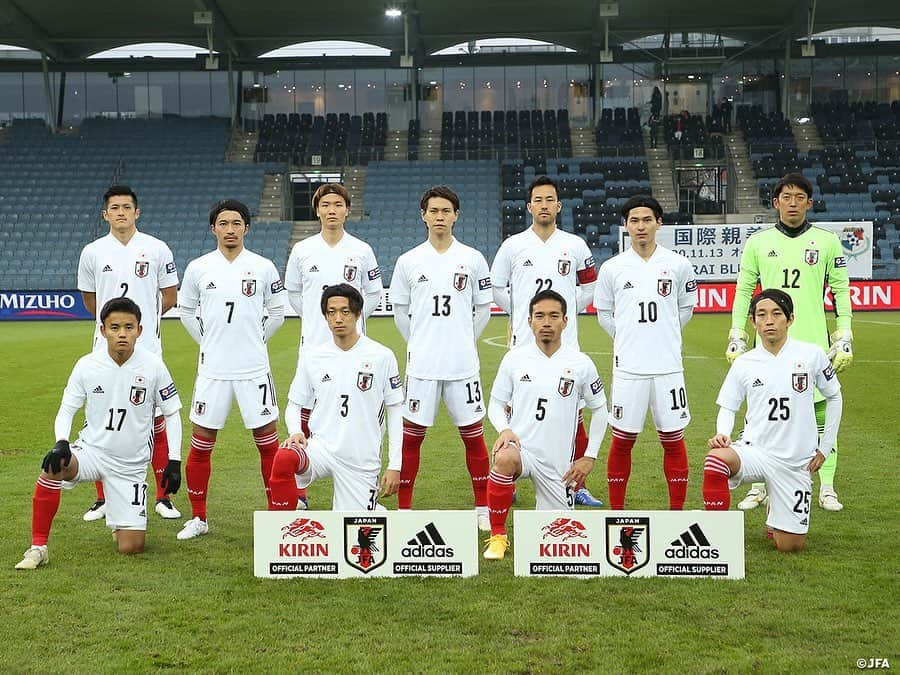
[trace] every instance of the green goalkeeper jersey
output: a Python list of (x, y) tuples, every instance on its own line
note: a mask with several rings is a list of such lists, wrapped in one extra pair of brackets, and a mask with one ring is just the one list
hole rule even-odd
[(824, 307), (824, 288), (830, 286), (833, 294), (837, 329), (850, 329), (852, 315), (846, 258), (838, 237), (831, 232), (814, 226), (807, 222), (795, 230), (788, 228), (780, 222), (774, 226), (753, 234), (747, 241), (742, 253), (732, 313), (732, 328), (745, 329), (751, 297), (758, 281), (763, 289), (776, 288), (787, 292), (793, 300), (795, 319), (788, 332), (791, 337), (818, 345), (827, 351), (830, 345)]

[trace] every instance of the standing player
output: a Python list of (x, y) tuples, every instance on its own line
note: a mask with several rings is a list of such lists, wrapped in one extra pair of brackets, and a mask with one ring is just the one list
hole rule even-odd
[[(338, 510), (380, 510), (379, 495), (388, 496), (396, 493), (400, 483), (403, 391), (396, 359), (392, 351), (357, 332), (364, 301), (358, 291), (348, 284), (338, 284), (325, 289), (321, 296), (320, 309), (333, 335), (332, 341), (306, 351), (291, 385), (285, 416), (291, 436), (278, 448), (271, 476), (272, 500), (269, 510), (291, 510), (295, 509), (297, 485), (307, 486), (315, 480), (332, 476), (334, 483), (333, 509)], [(387, 416), (389, 447), (388, 463), (380, 482), (381, 450), (385, 412)], [(309, 437), (301, 431), (300, 410), (304, 407), (312, 408)]]
[[(129, 298), (116, 298), (105, 303), (100, 314), (100, 328), (103, 347), (79, 359), (70, 375), (54, 425), (57, 443), (44, 458), (33, 496), (32, 544), (15, 569), (34, 570), (49, 561), (47, 544), (52, 523), (59, 506), (62, 482), (102, 481), (108, 498), (106, 505), (106, 524), (113, 530), (119, 552), (129, 554), (143, 552), (146, 527), (146, 472), (151, 453), (150, 439), (156, 409), (161, 410), (167, 422), (168, 460), (162, 474), (162, 483), (169, 493), (175, 494), (180, 487), (181, 404), (170, 374), (159, 356), (135, 345), (142, 331), (140, 308)], [(71, 449), (68, 440), (75, 415), (83, 406), (85, 410), (85, 424)]]
[(685, 386), (682, 359), (682, 329), (690, 319), (697, 300), (697, 286), (691, 264), (683, 257), (657, 244), (656, 233), (662, 224), (662, 209), (656, 199), (637, 194), (622, 206), (624, 225), (631, 239), (631, 247), (610, 259), (601, 267), (594, 298), (599, 323), (614, 340), (613, 376), (611, 411), (612, 441), (608, 459), (607, 474), (611, 509), (623, 510), (631, 467), (631, 451), (639, 433), (643, 428), (649, 405), (663, 450), (663, 468), (668, 488), (670, 510), (683, 509), (687, 490), (688, 463), (683, 431), (691, 420)]
[[(842, 396), (834, 368), (820, 346), (787, 337), (794, 318), (791, 296), (779, 289), (766, 289), (755, 296), (750, 303), (750, 315), (760, 338), (756, 347), (735, 359), (720, 391), (717, 402), (720, 408), (716, 424), (716, 435), (708, 441), (710, 452), (705, 459), (703, 489), (704, 505), (707, 510), (728, 510), (730, 503), (729, 489), (750, 481), (764, 480), (769, 486), (769, 508), (766, 525), (779, 552), (796, 552), (803, 549), (809, 526), (812, 474), (820, 469), (834, 446), (842, 413)], [(730, 440), (736, 413), (745, 399), (747, 403), (744, 429), (738, 441)], [(825, 397), (825, 427), (821, 436), (817, 435), (815, 390)]]
[[(562, 338), (567, 322), (566, 301), (558, 292), (544, 289), (530, 300), (528, 321), (535, 340), (506, 354), (502, 360), (490, 394), (489, 419), (500, 435), (493, 447), (493, 466), (488, 483), (491, 531), (484, 557), (493, 560), (502, 560), (509, 545), (505, 524), (513, 495), (515, 480), (529, 476), (534, 483), (537, 510), (572, 509), (574, 505), (573, 486), (582, 483), (592, 469), (605, 433), (607, 422), (605, 392), (595, 366), (588, 356), (565, 344)], [(574, 451), (575, 435), (581, 399), (592, 412), (589, 444), (582, 458), (576, 458)]]
[[(338, 183), (325, 183), (317, 189), (312, 198), (312, 205), (321, 223), (320, 233), (295, 244), (290, 255), (285, 274), (285, 284), (290, 304), (301, 319), (300, 359), (304, 349), (332, 342), (332, 336), (319, 308), (323, 288), (345, 282), (357, 289), (364, 297), (364, 305), (358, 328), (361, 334), (365, 334), (365, 319), (369, 317), (378, 305), (382, 292), (381, 272), (371, 246), (345, 231), (345, 224), (351, 204), (350, 194), (344, 186)], [(302, 427), (304, 434), (309, 435), (308, 422), (311, 410), (302, 410)], [(306, 492), (302, 489), (299, 494), (298, 508), (306, 508)]]
[[(140, 215), (137, 196), (129, 186), (113, 185), (104, 193), (102, 217), (109, 225), (109, 234), (85, 246), (80, 255), (77, 283), (86, 308), (97, 320), (93, 344), (95, 348), (104, 349), (96, 307), (103, 307), (108, 300), (117, 297), (127, 297), (135, 301), (141, 310), (143, 332), (139, 340), (139, 346), (161, 356), (160, 322), (162, 314), (176, 305), (178, 278), (172, 252), (163, 241), (138, 231), (135, 224)], [(156, 480), (156, 511), (162, 518), (173, 519), (181, 516), (160, 484), (162, 472), (167, 463), (168, 451), (164, 417), (158, 410), (154, 422), (152, 464)], [(96, 482), (97, 500), (83, 516), (86, 521), (100, 520), (105, 514), (105, 497), (101, 481)]]
[(260, 457), (261, 471), (268, 500), (271, 467), (278, 445), (276, 424), (279, 413), (269, 362), (266, 343), (284, 321), (283, 285), (272, 262), (246, 249), (243, 242), (250, 225), (250, 214), (245, 204), (228, 198), (214, 205), (209, 216), (210, 228), (217, 241), (216, 250), (192, 261), (187, 267), (179, 296), (180, 318), (188, 332), (200, 346), (199, 363), (191, 409), (192, 435), (186, 473), (192, 517), (178, 534), (178, 539), (190, 539), (208, 533), (207, 497), (211, 468), (210, 461), (218, 431), (224, 427), (233, 399), (237, 400), (245, 428), (251, 429)]
[[(778, 224), (755, 234), (748, 239), (743, 250), (732, 313), (732, 322), (726, 356), (730, 362), (747, 349), (748, 337), (745, 330), (751, 296), (758, 282), (763, 289), (778, 288), (789, 294), (799, 310), (799, 319), (793, 323), (789, 333), (793, 338), (818, 345), (827, 351), (836, 372), (840, 372), (852, 362), (852, 313), (847, 262), (839, 240), (832, 232), (813, 226), (805, 219), (812, 202), (813, 187), (801, 174), (786, 174), (774, 187), (773, 204), (779, 215)], [(819, 506), (828, 511), (840, 511), (843, 507), (833, 487), (837, 461), (837, 446), (820, 471)], [(765, 483), (755, 483), (737, 507), (743, 510), (753, 509), (767, 500)], [(823, 289), (830, 285), (834, 298), (836, 329), (829, 337), (823, 302)], [(825, 420), (825, 404), (823, 395), (816, 393), (816, 418), (820, 434), (824, 431)]]
[(482, 253), (459, 242), (453, 235), (453, 226), (459, 216), (460, 199), (449, 187), (441, 186), (427, 189), (420, 200), (421, 216), (427, 228), (428, 240), (399, 257), (393, 273), (390, 292), (396, 325), (407, 343), (406, 384), (406, 401), (404, 406), (403, 457), (398, 505), (401, 510), (411, 508), (413, 490), (420, 459), (420, 450), (428, 428), (433, 425), (439, 404), (443, 399), (464, 443), (467, 468), (471, 478), (480, 529), (489, 530), (486, 483), (490, 467), (483, 432), (484, 406), (476, 341), (489, 321), (492, 296), (489, 268)]
[[(555, 290), (565, 299), (570, 312), (563, 336), (565, 343), (577, 351), (579, 347), (577, 329), (578, 312), (586, 308), (592, 299), (597, 273), (592, 255), (584, 240), (577, 236), (558, 229), (556, 220), (562, 208), (556, 183), (549, 177), (543, 175), (529, 185), (527, 208), (533, 219), (532, 227), (506, 239), (498, 250), (491, 269), (494, 301), (510, 315), (511, 333), (510, 348), (532, 343), (535, 339), (529, 328), (527, 310), (531, 299), (536, 293), (546, 290)], [(584, 428), (583, 417), (579, 413), (576, 440), (576, 459), (584, 455), (588, 438)], [(583, 486), (578, 486), (575, 504), (598, 507), (603, 505)]]

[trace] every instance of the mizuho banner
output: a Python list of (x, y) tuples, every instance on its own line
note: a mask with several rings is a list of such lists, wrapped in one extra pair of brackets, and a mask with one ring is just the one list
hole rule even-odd
[(745, 577), (743, 512), (666, 511), (533, 511), (517, 510), (514, 514), (514, 567), (516, 576), (631, 577), (703, 577), (741, 579)]
[(258, 511), (254, 513), (254, 574), (258, 577), (279, 578), (302, 577), (327, 578), (358, 578), (425, 576), (468, 577), (478, 573), (478, 531), (475, 511), (379, 511), (370, 512), (300, 511)]
[[(684, 256), (692, 262), (697, 282), (716, 281), (736, 281), (743, 247), (750, 235), (774, 225), (747, 224), (714, 224), (710, 225), (665, 225), (658, 230), (656, 239), (659, 244)], [(871, 221), (859, 222), (815, 222), (815, 226), (832, 231), (839, 238), (847, 260), (847, 269), (851, 279), (870, 279), (872, 275), (873, 227)], [(620, 228), (620, 251), (630, 247), (630, 238), (624, 228)]]

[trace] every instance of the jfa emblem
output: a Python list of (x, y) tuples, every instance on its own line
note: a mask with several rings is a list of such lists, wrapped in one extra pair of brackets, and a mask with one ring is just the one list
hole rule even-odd
[(457, 291), (463, 291), (467, 287), (468, 275), (463, 273), (454, 273), (453, 285)]
[(419, 409), (420, 401), (417, 399), (408, 399), (408, 408), (411, 413), (417, 413)]
[(365, 391), (369, 390), (372, 386), (373, 381), (374, 377), (372, 372), (358, 372), (357, 386), (361, 391)]
[(574, 388), (574, 378), (569, 377), (572, 373), (570, 369), (566, 369), (559, 381), (558, 386), (558, 393), (564, 397), (568, 397), (572, 392)]
[(150, 268), (150, 263), (147, 261), (137, 261), (135, 264), (135, 275), (140, 278), (143, 278), (148, 276)]
[(196, 401), (194, 405), (194, 409), (196, 414), (201, 416), (205, 413), (206, 409), (206, 402)]
[(802, 393), (806, 391), (808, 387), (808, 373), (803, 372), (801, 373), (792, 373), (792, 385), (794, 390), (799, 393)]
[(571, 261), (567, 259), (558, 259), (558, 273), (562, 276), (567, 276), (571, 269)]
[(606, 553), (607, 561), (615, 568), (629, 575), (647, 565), (650, 559), (649, 517), (606, 517), (607, 538)]
[(387, 558), (386, 552), (387, 544), (387, 517), (350, 517), (344, 519), (344, 553), (346, 562), (352, 567), (367, 575), (385, 563)]
[(343, 276), (344, 280), (348, 282), (352, 282), (356, 279), (358, 271), (358, 267), (353, 264), (345, 264), (343, 272)]
[(819, 251), (816, 249), (805, 249), (805, 262), (809, 265), (813, 265), (817, 264), (819, 257)]
[(130, 393), (130, 400), (132, 404), (136, 406), (144, 403), (146, 396), (146, 388), (142, 387), (132, 386)]
[(256, 292), (256, 287), (257, 287), (255, 279), (243, 279), (242, 282), (242, 293), (248, 297), (252, 297)]
[(658, 279), (658, 294), (663, 297), (666, 297), (670, 295), (672, 287), (672, 279)]
[(613, 415), (614, 419), (621, 420), (623, 416), (623, 410), (622, 406), (614, 405), (613, 408)]

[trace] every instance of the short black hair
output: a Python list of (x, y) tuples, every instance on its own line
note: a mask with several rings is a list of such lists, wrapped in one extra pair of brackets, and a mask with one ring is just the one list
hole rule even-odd
[(529, 316), (533, 315), (533, 309), (536, 304), (544, 300), (550, 300), (557, 301), (561, 306), (563, 315), (567, 315), (567, 303), (564, 297), (556, 291), (550, 290), (543, 290), (534, 295), (531, 299), (529, 305)]
[(249, 208), (245, 204), (238, 200), (234, 199), (225, 199), (218, 202), (210, 209), (209, 216), (209, 225), (213, 226), (219, 214), (224, 211), (235, 211), (239, 213), (244, 221), (245, 225), (249, 227), (251, 220)]
[(788, 317), (792, 316), (794, 312), (793, 302), (791, 296), (787, 293), (779, 289), (770, 288), (763, 290), (752, 298), (750, 305), (749, 312), (751, 318), (755, 313), (756, 308), (760, 301), (767, 299), (776, 303)]
[(363, 303), (363, 298), (357, 289), (350, 285), (345, 283), (338, 284), (327, 286), (323, 291), (320, 304), (322, 315), (326, 315), (328, 300), (333, 297), (343, 297), (347, 298), (351, 312), (358, 317), (362, 313)]
[(623, 219), (627, 220), (631, 209), (644, 207), (650, 208), (657, 220), (662, 219), (663, 211), (661, 205), (656, 199), (649, 195), (634, 195), (625, 202), (621, 209), (621, 214)]
[(453, 206), (454, 212), (459, 212), (460, 208), (460, 201), (458, 195), (449, 187), (445, 185), (429, 187), (423, 194), (420, 200), (420, 209), (423, 213), (427, 210), (428, 202), (431, 198), (442, 198), (450, 201)]
[(792, 186), (800, 188), (806, 193), (808, 198), (812, 198), (813, 194), (813, 188), (812, 184), (806, 177), (799, 173), (788, 173), (781, 178), (776, 184), (773, 190), (773, 198), (777, 198), (785, 187)]
[(129, 196), (133, 201), (134, 208), (138, 208), (138, 199), (136, 194), (130, 186), (119, 184), (109, 186), (103, 196), (103, 206), (105, 210), (108, 205), (109, 199), (114, 196)]
[(117, 312), (133, 314), (137, 319), (139, 325), (141, 321), (141, 311), (138, 305), (132, 299), (125, 297), (116, 297), (106, 302), (102, 308), (100, 314), (101, 324), (105, 324), (106, 319), (112, 313)]
[(527, 189), (527, 201), (530, 202), (532, 195), (534, 189), (541, 186), (549, 186), (553, 187), (556, 193), (557, 199), (559, 198), (559, 190), (557, 182), (548, 176), (544, 175), (537, 178), (531, 182)]

